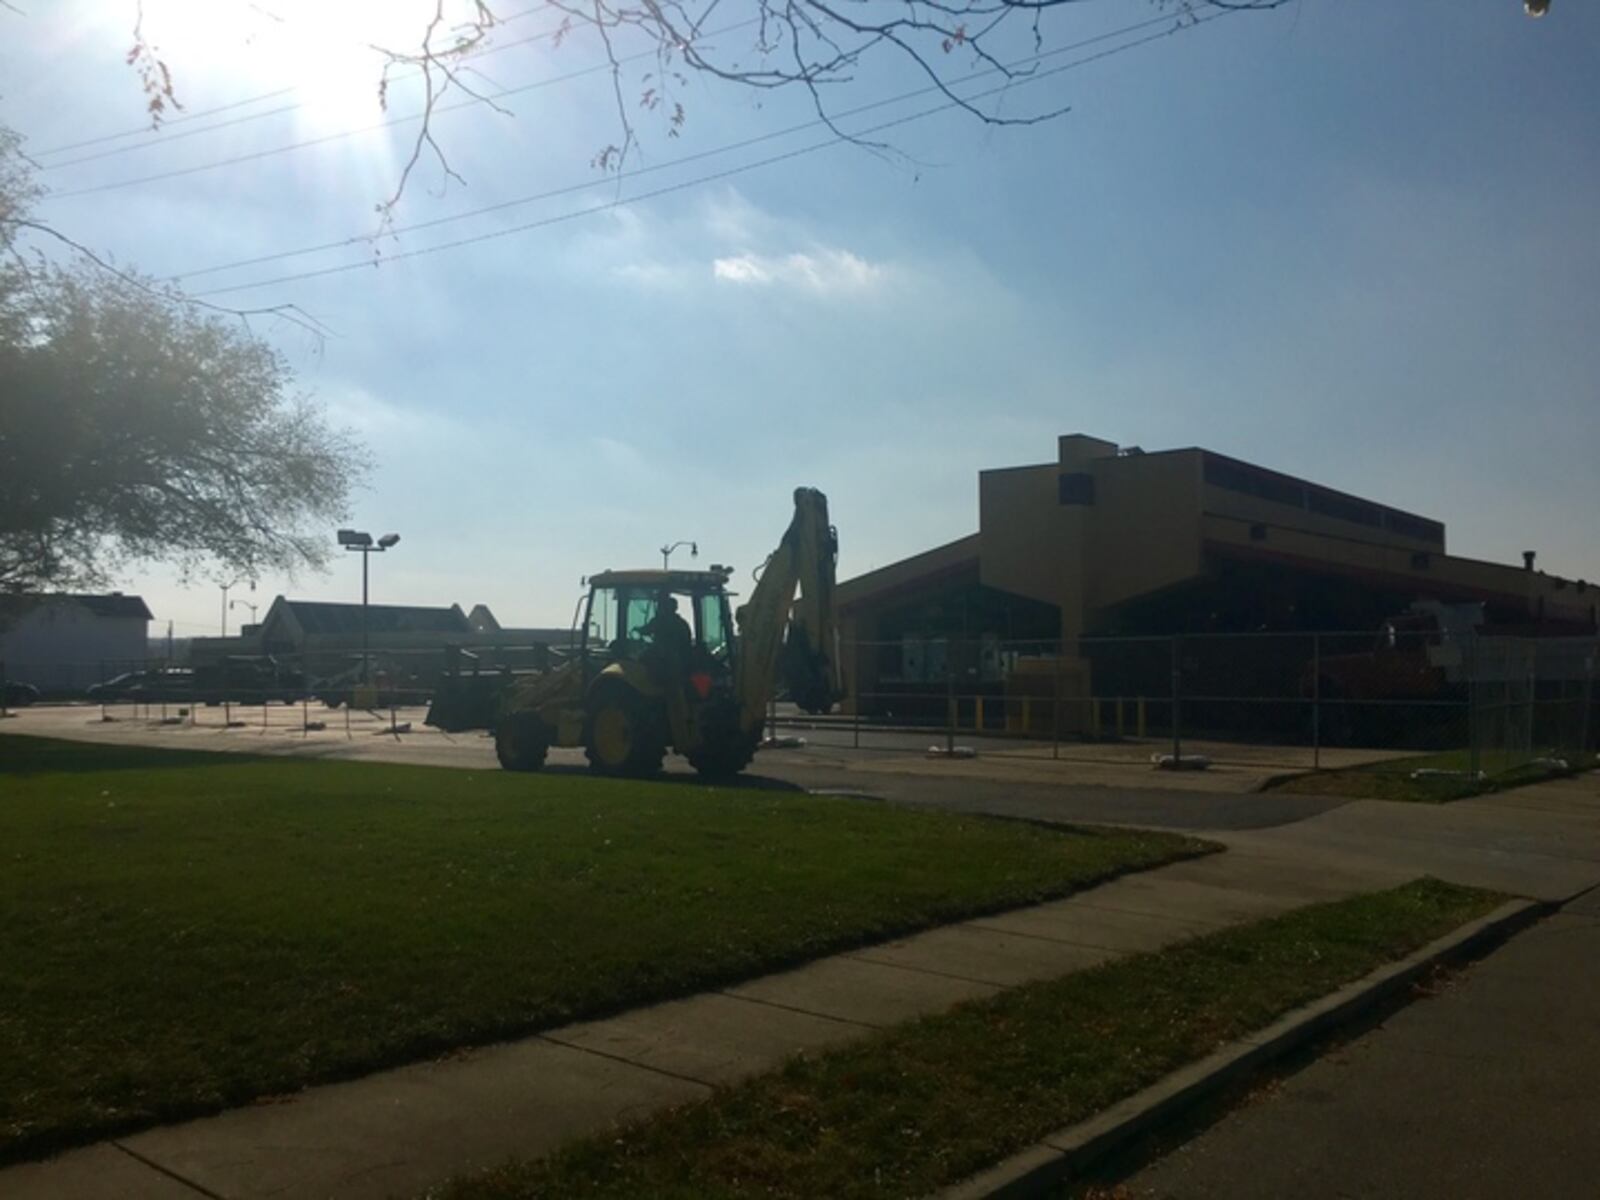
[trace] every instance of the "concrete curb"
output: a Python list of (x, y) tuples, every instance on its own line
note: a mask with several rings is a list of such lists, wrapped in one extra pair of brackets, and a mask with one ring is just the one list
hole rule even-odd
[(1441, 962), (1465, 957), (1521, 929), (1557, 906), (1530, 900), (1515, 900), (1400, 959), (1191, 1064), (1082, 1123), (1063, 1129), (987, 1170), (937, 1193), (936, 1200), (977, 1200), (1033, 1197), (1082, 1175), (1114, 1151), (1161, 1126), (1164, 1122), (1261, 1066), (1280, 1057), (1405, 988)]

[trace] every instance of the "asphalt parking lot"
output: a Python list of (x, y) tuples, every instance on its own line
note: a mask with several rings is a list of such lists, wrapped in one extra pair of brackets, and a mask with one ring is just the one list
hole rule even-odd
[[(1250, 829), (1290, 823), (1343, 804), (1338, 797), (1290, 795), (1258, 791), (1267, 778), (1294, 768), (1293, 748), (1195, 744), (1194, 750), (1214, 753), (1216, 764), (1206, 772), (1160, 773), (1150, 764), (1161, 743), (1059, 744), (966, 736), (958, 741), (978, 751), (973, 759), (930, 757), (929, 748), (945, 740), (932, 734), (867, 730), (858, 747), (856, 730), (836, 720), (801, 729), (786, 723), (781, 732), (804, 740), (802, 745), (761, 751), (740, 785), (845, 792), (906, 804), (1054, 822), (1122, 824), (1177, 829)], [(425, 725), (426, 707), (368, 710), (275, 704), (213, 706), (113, 705), (44, 705), (18, 710), (0, 728), (7, 733), (210, 751), (395, 762), (473, 770), (498, 770), (491, 737), (481, 732), (448, 734)], [(552, 749), (546, 770), (560, 772), (586, 771), (582, 749)], [(664, 779), (699, 783), (684, 759), (668, 756)]]

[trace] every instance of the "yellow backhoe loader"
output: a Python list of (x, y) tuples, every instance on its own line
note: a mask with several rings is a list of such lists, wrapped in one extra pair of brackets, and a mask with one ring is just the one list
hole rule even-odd
[[(609, 775), (645, 776), (657, 772), (669, 747), (686, 757), (703, 776), (732, 776), (747, 766), (761, 740), (769, 700), (780, 677), (791, 699), (809, 712), (826, 712), (841, 694), (833, 610), (837, 536), (829, 523), (826, 496), (813, 488), (794, 492), (794, 516), (777, 549), (769, 557), (749, 598), (730, 621), (730, 568), (713, 566), (710, 570), (616, 570), (589, 577), (570, 658), (542, 672), (518, 675), (465, 674), (458, 656), (437, 687), (426, 722), (448, 731), (492, 728), (499, 763), (508, 770), (536, 770), (544, 765), (549, 747), (584, 747), (591, 769)], [(690, 629), (689, 647), (667, 653), (657, 617), (670, 595)]]

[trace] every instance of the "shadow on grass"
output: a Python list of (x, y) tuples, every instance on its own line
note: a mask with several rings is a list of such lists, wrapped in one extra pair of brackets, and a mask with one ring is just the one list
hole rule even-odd
[[(717, 790), (770, 791), (805, 793), (808, 789), (797, 783), (772, 777), (746, 773), (724, 778), (709, 779), (690, 773), (664, 771), (644, 778), (642, 782)], [(604, 778), (584, 765), (562, 763), (548, 764), (536, 772), (529, 772), (529, 777), (548, 776), (594, 779)]]
[(0, 733), (0, 776), (19, 776), (54, 773), (85, 773), (109, 770), (143, 770), (226, 765), (243, 761), (261, 761), (260, 756), (228, 754), (138, 746), (111, 745)]
[[(209, 750), (187, 750), (131, 745), (114, 745), (21, 735), (9, 736), (0, 731), (0, 777), (55, 773), (85, 773), (109, 770), (139, 770), (236, 765), (242, 762), (291, 761), (362, 761), (334, 757), (332, 748), (327, 755), (300, 753), (289, 755), (221, 753)], [(710, 781), (695, 774), (663, 772), (649, 778), (648, 782), (684, 787), (802, 793), (807, 789), (791, 781), (755, 774), (744, 774)], [(552, 764), (535, 774), (592, 779), (598, 777), (586, 767), (575, 764)], [(386, 766), (405, 765), (386, 762)]]

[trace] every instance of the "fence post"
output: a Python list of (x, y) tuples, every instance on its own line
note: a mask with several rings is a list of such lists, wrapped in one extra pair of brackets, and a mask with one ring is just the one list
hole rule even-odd
[(302, 653), (301, 675), (302, 679), (302, 712), (303, 738), (308, 737), (310, 732), (309, 723), (310, 678), (307, 655)]
[(1312, 722), (1313, 756), (1313, 770), (1320, 770), (1320, 633), (1313, 633), (1313, 703)]
[(4, 660), (0, 658), (0, 719), (4, 719), (10, 716), (7, 704), (8, 682)]
[(220, 682), (222, 694), (224, 714), (224, 729), (232, 728), (230, 692), (228, 682), (227, 655), (224, 651), (221, 661)]
[(1600, 640), (1590, 647), (1586, 662), (1586, 673), (1581, 711), (1581, 725), (1578, 746), (1580, 759), (1586, 759), (1590, 752), (1590, 736), (1592, 713), (1592, 699), (1594, 688), (1594, 672), (1596, 655), (1600, 653)]
[(1062, 658), (1064, 647), (1058, 649), (1055, 661), (1054, 681), (1053, 718), (1052, 759), (1059, 759), (1061, 727), (1061, 712), (1063, 697)]
[(853, 748), (859, 750), (860, 746), (861, 716), (861, 708), (862, 696), (858, 690), (853, 707)]
[(953, 756), (955, 728), (958, 718), (953, 671), (947, 664), (947, 754)]
[(1470, 776), (1475, 779), (1480, 771), (1480, 726), (1481, 682), (1478, 677), (1477, 656), (1477, 638), (1469, 635), (1466, 658), (1468, 666), (1467, 674), (1468, 682), (1467, 704), (1469, 769)]
[(1173, 767), (1177, 768), (1181, 759), (1180, 707), (1181, 685), (1181, 638), (1174, 634), (1171, 645), (1171, 687), (1172, 747)]

